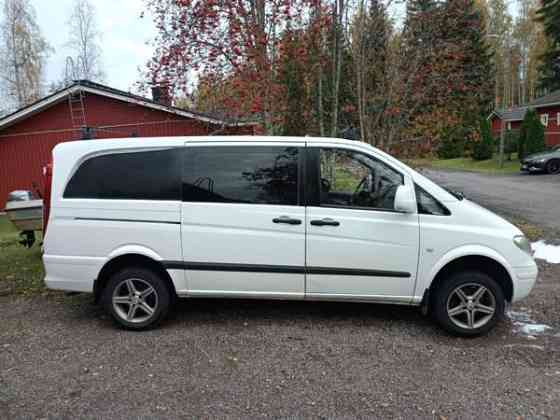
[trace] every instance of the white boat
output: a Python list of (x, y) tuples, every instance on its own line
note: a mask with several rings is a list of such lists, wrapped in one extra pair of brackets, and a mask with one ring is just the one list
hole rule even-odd
[(22, 232), (30, 232), (43, 229), (43, 199), (36, 199), (30, 191), (12, 191), (8, 196), (5, 211), (11, 222)]

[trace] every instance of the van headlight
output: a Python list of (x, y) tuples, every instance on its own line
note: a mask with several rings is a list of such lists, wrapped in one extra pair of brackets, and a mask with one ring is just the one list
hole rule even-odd
[(530, 242), (524, 235), (518, 235), (514, 236), (513, 241), (517, 247), (528, 254), (532, 256), (532, 250)]

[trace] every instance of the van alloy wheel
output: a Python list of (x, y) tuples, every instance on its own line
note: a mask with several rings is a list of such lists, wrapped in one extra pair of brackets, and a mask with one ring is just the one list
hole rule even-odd
[(137, 278), (129, 278), (121, 281), (114, 289), (112, 300), (114, 311), (119, 317), (131, 323), (142, 323), (148, 321), (156, 312), (158, 305), (158, 294), (155, 288), (144, 280)]
[(496, 311), (496, 299), (491, 290), (478, 283), (467, 283), (456, 287), (449, 295), (447, 302), (447, 313), (451, 321), (457, 326), (461, 328), (474, 330), (482, 327), (492, 319)]

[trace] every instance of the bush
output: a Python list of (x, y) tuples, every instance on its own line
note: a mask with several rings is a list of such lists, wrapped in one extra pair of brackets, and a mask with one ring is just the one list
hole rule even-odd
[(463, 157), (465, 148), (465, 135), (464, 130), (458, 129), (444, 135), (441, 141), (437, 150), (437, 154), (440, 159), (451, 159), (456, 158)]
[(491, 159), (493, 154), (494, 140), (492, 135), (490, 125), (486, 119), (482, 119), (480, 123), (480, 140), (473, 145), (472, 156), (473, 159), (478, 161)]
[(520, 160), (529, 155), (535, 153), (542, 151), (546, 149), (545, 144), (544, 128), (537, 113), (534, 109), (529, 109), (526, 114), (521, 126), (518, 143), (518, 155)]
[(510, 130), (506, 132), (504, 144), (504, 152), (506, 156), (507, 154), (507, 159), (511, 161), (512, 159), (512, 154), (518, 151), (518, 145), (519, 135), (518, 131)]

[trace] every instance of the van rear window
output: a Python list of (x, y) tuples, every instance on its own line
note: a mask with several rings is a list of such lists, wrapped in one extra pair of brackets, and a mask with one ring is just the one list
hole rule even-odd
[(97, 156), (89, 159), (82, 163), (70, 180), (64, 192), (63, 198), (112, 199), (163, 200), (180, 200), (181, 170), (183, 148), (174, 148), (172, 149), (146, 151), (127, 153), (116, 153)]

